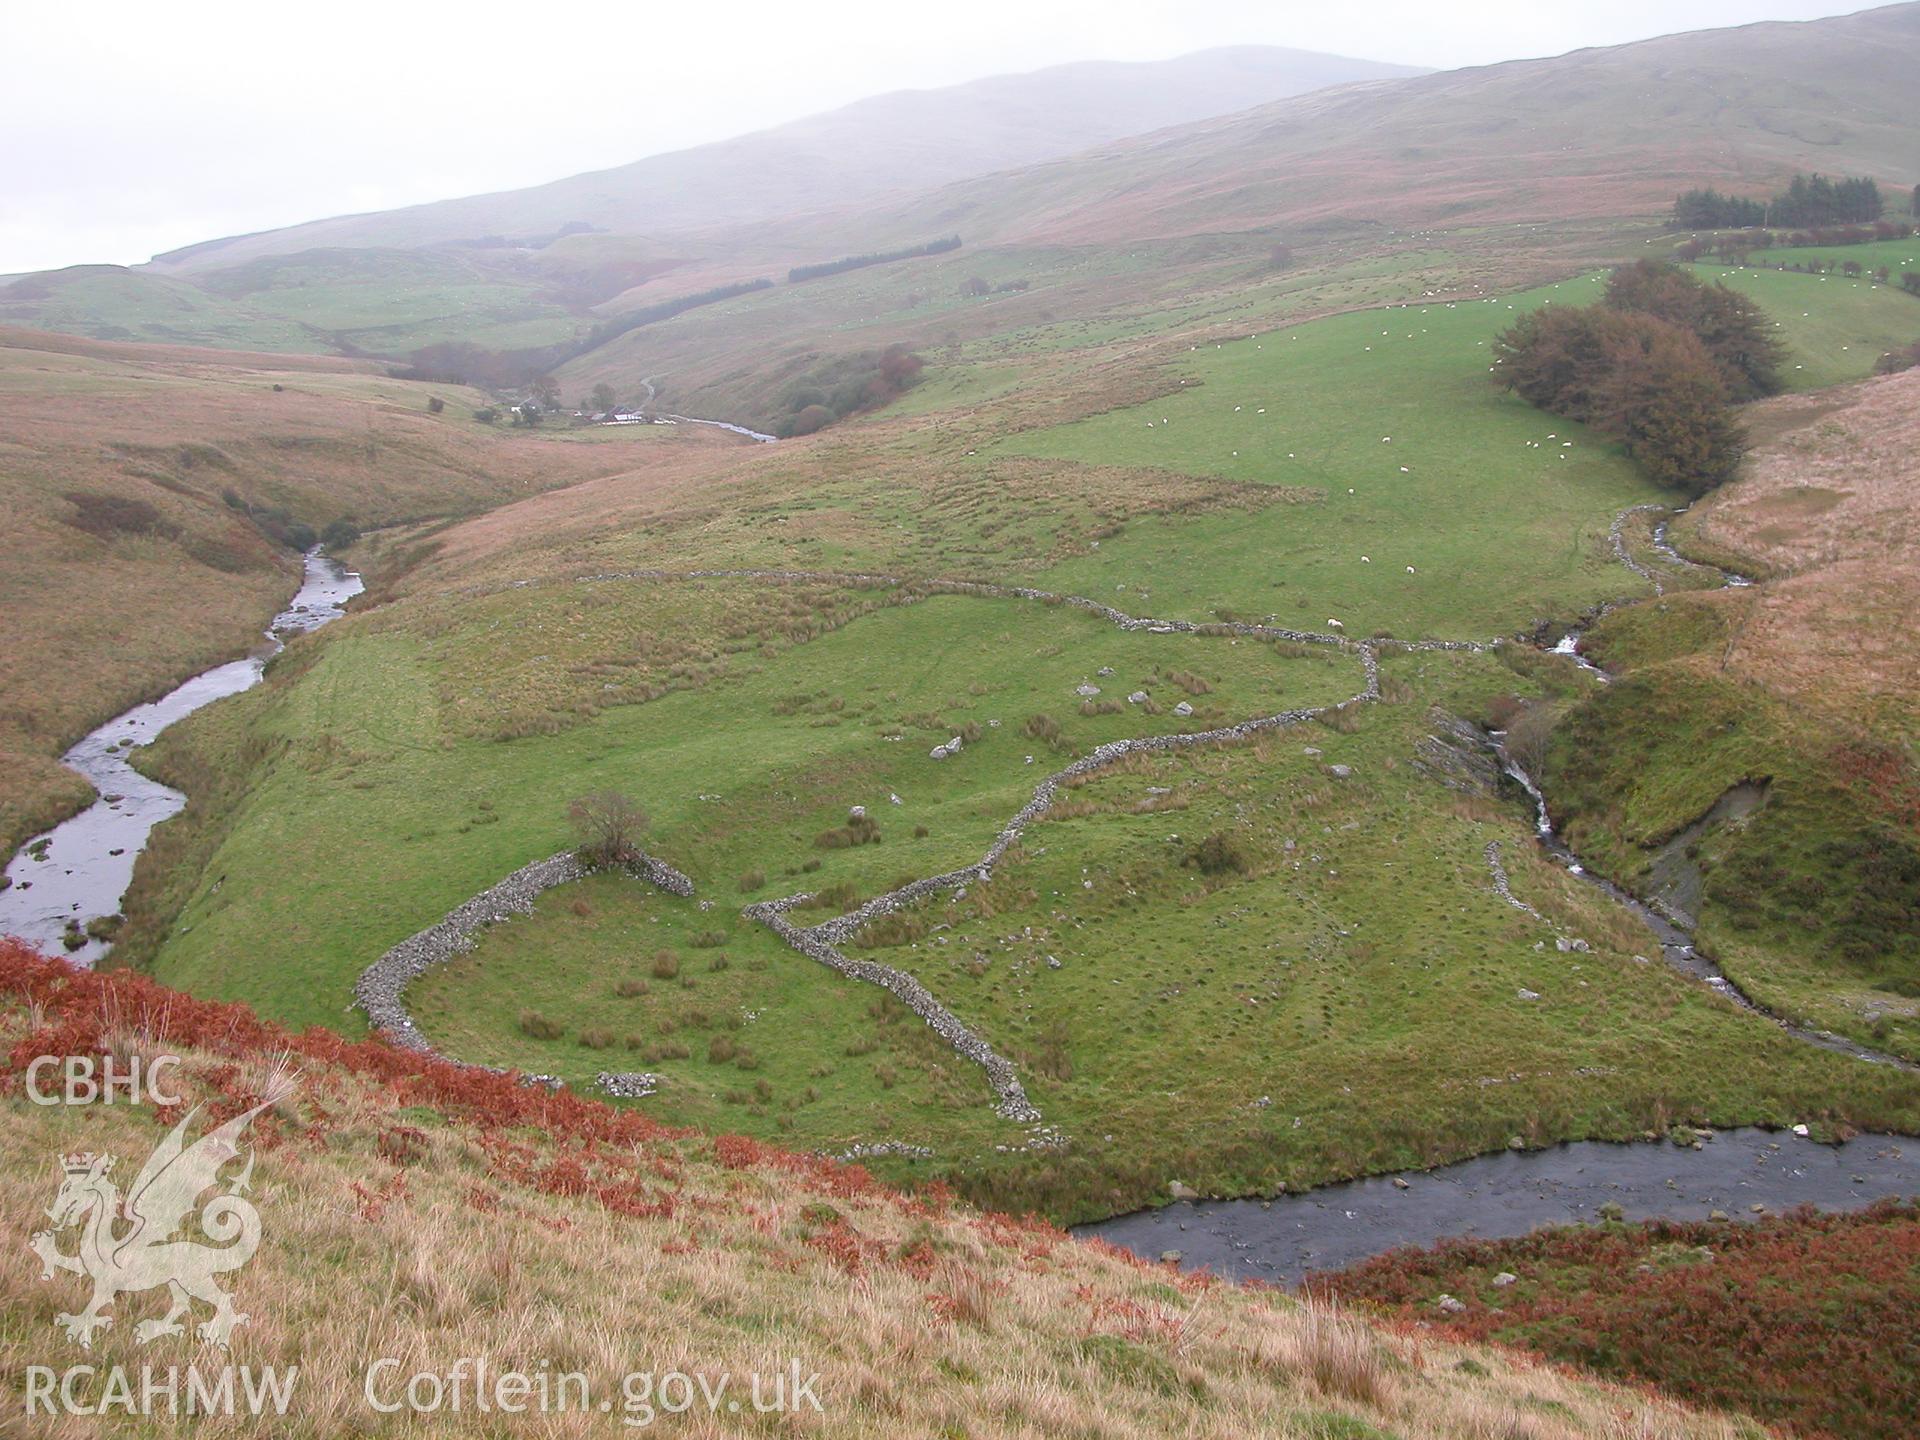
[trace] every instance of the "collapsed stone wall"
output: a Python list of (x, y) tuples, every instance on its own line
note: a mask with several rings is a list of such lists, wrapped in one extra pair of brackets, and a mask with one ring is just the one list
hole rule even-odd
[(1497, 895), (1509, 905), (1537, 919), (1543, 919), (1539, 911), (1526, 902), (1518, 898), (1512, 891), (1509, 878), (1503, 863), (1500, 842), (1494, 839), (1485, 846), (1485, 858), (1492, 880), (1492, 887)]
[[(750, 906), (742, 914), (769, 927), (792, 948), (847, 977), (884, 988), (921, 1019), (957, 1053), (981, 1066), (996, 1097), (996, 1111), (1005, 1118), (1019, 1123), (1039, 1120), (1040, 1113), (1027, 1097), (1013, 1065), (942, 1005), (920, 981), (900, 970), (872, 961), (851, 959), (840, 952), (828, 931), (836, 922), (809, 928), (795, 926), (785, 913), (796, 904), (810, 897), (802, 895)], [(974, 872), (953, 872), (961, 878)]]

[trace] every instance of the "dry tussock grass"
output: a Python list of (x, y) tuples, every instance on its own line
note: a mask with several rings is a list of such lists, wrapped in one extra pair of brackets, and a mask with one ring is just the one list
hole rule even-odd
[(1777, 693), (1830, 714), (1899, 713), (1909, 722), (1920, 716), (1920, 669), (1911, 661), (1911, 618), (1920, 604), (1920, 371), (1910, 371), (1815, 396), (1784, 397), (1758, 407), (1754, 430), (1759, 442), (1737, 481), (1703, 502), (1691, 517), (1695, 533), (1710, 544), (1759, 561), (1776, 578), (1756, 591), (1722, 592), (1711, 602), (1734, 607), (1738, 616), (1731, 645), (1695, 662), (1754, 679)]
[[(1478, 1440), (1634, 1436), (1652, 1440), (1735, 1440), (1737, 1427), (1655, 1398), (1579, 1380), (1514, 1356), (1377, 1330), (1351, 1314), (1145, 1265), (1103, 1245), (1075, 1243), (1046, 1225), (971, 1212), (936, 1196), (905, 1198), (848, 1169), (800, 1161), (745, 1143), (642, 1130), (623, 1140), (582, 1138), (566, 1125), (490, 1124), (485, 1114), (407, 1106), (411, 1060), (376, 1079), (355, 1051), (314, 1053), (303, 1044), (300, 1092), (255, 1124), (261, 1151), (253, 1177), (266, 1238), (233, 1287), (253, 1321), (235, 1332), (235, 1364), (300, 1366), (299, 1400), (279, 1435), (587, 1435), (625, 1432), (599, 1413), (548, 1415), (516, 1427), (497, 1416), (370, 1417), (360, 1398), (367, 1364), (392, 1355), (404, 1376), (477, 1355), (498, 1369), (581, 1371), (595, 1396), (615, 1395), (628, 1371), (734, 1372), (819, 1371), (823, 1411), (774, 1426), (675, 1421), (672, 1433), (699, 1435), (773, 1429), (789, 1434), (1145, 1437), (1321, 1434), (1313, 1417), (1346, 1414), (1394, 1434)], [(152, 1112), (129, 1107), (43, 1108), (24, 1101), (18, 1066), (55, 1028), (22, 1045), (37, 1018), (17, 1004), (0, 1023), (0, 1041), (14, 1050), (0, 1122), (0, 1206), (26, 1234), (50, 1199), (61, 1152), (116, 1151), (123, 1180), (162, 1134)], [(167, 1363), (191, 1354), (133, 1344), (132, 1323), (156, 1308), (158, 1297), (126, 1297), (92, 1354), (82, 1357), (55, 1334), (53, 1316), (78, 1300), (79, 1280), (43, 1283), (31, 1261), (0, 1268), (0, 1366)], [(185, 1096), (234, 1112), (264, 1087), (273, 1057), (233, 1045), (225, 1055), (186, 1050)], [(103, 1038), (114, 1054), (157, 1053), (148, 1009), (133, 1010)], [(157, 1422), (144, 1433), (253, 1434), (251, 1421)], [(71, 1420), (23, 1433), (98, 1435), (94, 1421)]]

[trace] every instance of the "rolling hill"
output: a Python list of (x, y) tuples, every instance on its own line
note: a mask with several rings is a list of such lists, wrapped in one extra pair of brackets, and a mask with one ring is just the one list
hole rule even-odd
[(662, 155), (532, 188), (328, 220), (269, 232), (212, 241), (155, 257), (155, 267), (174, 274), (217, 269), (256, 257), (326, 247), (413, 247), (501, 236), (551, 236), (571, 225), (642, 234), (711, 229), (860, 201), (890, 191), (916, 189), (1074, 153), (1093, 145), (1334, 85), (1418, 74), (1406, 67), (1274, 47), (1233, 47), (1152, 63), (1081, 63), (980, 80), (948, 88), (890, 93), (758, 133)]
[(1678, 190), (1701, 183), (1758, 193), (1797, 170), (1870, 174), (1909, 187), (1920, 164), (1912, 146), (1911, 80), (1920, 45), (1920, 5), (1909, 3), (1823, 20), (1694, 32), (1570, 54), (1318, 91), (1163, 133), (1140, 136), (1065, 160), (950, 186), (898, 212), (899, 233), (917, 233), (934, 220), (985, 241), (1079, 244), (1345, 220), (1421, 225), (1554, 220), (1664, 212)]

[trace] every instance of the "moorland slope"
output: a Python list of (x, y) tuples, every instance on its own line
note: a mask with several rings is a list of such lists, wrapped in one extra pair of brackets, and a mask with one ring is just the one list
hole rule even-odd
[(1906, 97), (1920, 35), (1920, 5), (1906, 3), (1835, 18), (1694, 32), (1554, 57), (1442, 72), (1401, 82), (1340, 87), (1121, 143), (1056, 163), (957, 184), (900, 211), (896, 223), (912, 231), (934, 214), (984, 240), (1082, 244), (1345, 220), (1406, 227), (1659, 214), (1689, 185), (1762, 190), (1800, 170), (1872, 174), (1912, 184)]

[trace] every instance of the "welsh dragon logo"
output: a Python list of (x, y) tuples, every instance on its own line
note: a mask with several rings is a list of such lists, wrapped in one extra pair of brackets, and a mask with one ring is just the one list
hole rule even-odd
[[(260, 1103), (187, 1145), (186, 1135), (201, 1106), (195, 1106), (152, 1151), (124, 1196), (109, 1175), (116, 1162), (111, 1154), (82, 1153), (62, 1157), (60, 1188), (46, 1213), (54, 1228), (34, 1233), (28, 1246), (43, 1261), (43, 1280), (63, 1271), (87, 1276), (94, 1284), (90, 1302), (83, 1311), (56, 1315), (56, 1325), (84, 1348), (91, 1348), (93, 1335), (113, 1322), (108, 1310), (118, 1295), (167, 1287), (171, 1303), (164, 1317), (141, 1321), (133, 1331), (140, 1344), (183, 1333), (196, 1299), (213, 1307), (213, 1315), (195, 1327), (201, 1340), (226, 1348), (233, 1328), (248, 1321), (216, 1278), (246, 1265), (261, 1238), (259, 1214), (248, 1198), (254, 1156), (250, 1147), (241, 1171), (223, 1183), (219, 1172), (240, 1156), (240, 1141), (255, 1116), (292, 1094), (294, 1076), (276, 1070)], [(78, 1249), (69, 1255), (58, 1250), (57, 1232), (80, 1226)], [(175, 1236), (197, 1209), (200, 1230), (211, 1245)], [(207, 1190), (225, 1187), (200, 1204)]]

